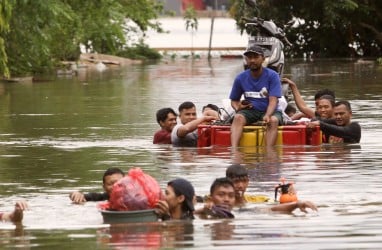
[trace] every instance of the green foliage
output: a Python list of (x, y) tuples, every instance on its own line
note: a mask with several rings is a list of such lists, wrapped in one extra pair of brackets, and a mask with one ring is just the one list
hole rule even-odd
[(137, 44), (133, 47), (125, 48), (124, 50), (117, 52), (117, 56), (129, 58), (133, 59), (148, 60), (157, 60), (162, 58), (161, 54), (155, 50), (150, 48), (146, 45), (142, 43), (138, 43), (140, 44)]
[(306, 1), (288, 0), (257, 0), (257, 8), (252, 8), (246, 6), (243, 0), (233, 0), (233, 4), (229, 14), (233, 16), (242, 32), (244, 31), (244, 25), (240, 18), (243, 16), (251, 17), (256, 16), (266, 19), (273, 19), (277, 25), (281, 26), (294, 18), (299, 18), (305, 21), (296, 28), (286, 29), (287, 36), (294, 46), (286, 49), (289, 56), (302, 56), (304, 53), (322, 57), (337, 57), (362, 56), (377, 56), (382, 54), (382, 1), (356, 0), (342, 0), (338, 1), (326, 0), (311, 0), (308, 5)]
[(0, 32), (8, 31), (9, 29), (9, 20), (11, 16), (12, 7), (9, 1), (10, 0), (2, 0), (0, 3)]
[(186, 31), (189, 31), (187, 30), (191, 29), (191, 46), (193, 49), (193, 40), (194, 32), (197, 31), (198, 27), (198, 23), (197, 14), (193, 6), (191, 5), (189, 5), (185, 11), (183, 19), (185, 20)]
[(162, 9), (162, 5), (153, 0), (111, 0), (83, 1), (71, 0), (71, 5), (73, 9), (87, 10), (76, 13), (81, 21), (80, 28), (82, 35), (80, 42), (85, 45), (90, 52), (95, 52), (115, 55), (119, 50), (123, 50), (126, 44), (128, 39), (134, 39), (137, 33), (143, 32), (150, 28), (158, 31), (162, 31), (159, 23), (154, 21), (158, 14)]
[(60, 18), (69, 18), (64, 16), (67, 6), (60, 1), (39, 1), (25, 0), (23, 1), (13, 1), (13, 12), (10, 21), (10, 31), (4, 38), (9, 61), (9, 67), (12, 75), (23, 75), (29, 73), (38, 73), (46, 71), (53, 67), (55, 60), (52, 56), (50, 44), (54, 43), (54, 37), (51, 33), (52, 30), (59, 30), (62, 28), (61, 23), (56, 20)]
[(161, 1), (151, 0), (120, 0), (121, 5), (124, 6), (124, 15), (133, 21), (143, 31), (147, 31), (148, 27), (154, 29), (160, 32), (163, 32), (159, 22), (152, 20), (155, 18), (163, 11), (163, 5)]
[(122, 48), (126, 41), (125, 41), (123, 25), (125, 24), (124, 7), (118, 1), (112, 0), (86, 1), (80, 1), (72, 0), (70, 3), (71, 8), (75, 10), (83, 10), (77, 12), (78, 19), (81, 20), (77, 28), (78, 28), (80, 34), (79, 41), (86, 46), (87, 49), (91, 52), (105, 53), (115, 54), (118, 49)]
[(80, 44), (84, 44), (89, 52), (95, 52), (116, 55), (120, 50), (124, 50), (128, 41), (142, 35), (149, 28), (162, 32), (159, 22), (154, 21), (162, 10), (162, 4), (154, 0), (95, 0), (89, 1), (67, 0), (1, 0), (0, 5), (0, 72), (3, 76), (8, 74), (8, 67), (12, 76), (47, 72), (53, 68), (62, 60), (76, 60), (80, 53)]
[(7, 0), (2, 0), (0, 3), (0, 74), (1, 74), (6, 77), (9, 77), (10, 75), (9, 69), (7, 64), (8, 62), (8, 57), (5, 48), (5, 42), (3, 38), (9, 30), (9, 22), (11, 15), (12, 7), (9, 1)]
[(191, 32), (197, 31), (198, 27), (198, 23), (197, 14), (193, 6), (191, 4), (190, 7), (189, 5), (185, 11), (184, 16), (185, 17), (183, 17), (185, 21), (186, 30), (189, 31), (187, 30), (191, 29)]

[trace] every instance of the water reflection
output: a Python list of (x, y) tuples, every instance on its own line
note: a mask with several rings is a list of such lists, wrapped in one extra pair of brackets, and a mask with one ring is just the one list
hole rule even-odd
[(25, 249), (29, 249), (30, 240), (27, 234), (26, 236), (25, 233), (24, 229), (22, 225), (19, 225), (14, 228), (16, 229), (4, 229), (0, 230), (0, 246), (7, 246), (5, 245), (12, 246), (17, 246), (20, 248)]
[[(210, 64), (203, 60), (182, 60), (150, 65), (134, 65), (128, 68), (83, 75), (79, 78), (61, 78), (54, 81), (34, 84), (18, 84), (0, 83), (0, 211), (10, 211), (15, 201), (21, 198), (28, 200), (31, 209), (25, 213), (22, 231), (17, 231), (12, 224), (0, 223), (1, 246), (12, 248), (17, 244), (25, 248), (37, 246), (51, 248), (117, 248), (136, 247), (134, 239), (148, 248), (189, 248), (198, 249), (221, 248), (260, 249), (301, 248), (323, 249), (380, 248), (382, 232), (379, 226), (382, 221), (380, 191), (382, 154), (380, 148), (382, 135), (381, 101), (382, 68), (372, 63), (347, 60), (326, 60), (310, 62), (298, 60), (287, 62), (286, 73), (297, 83), (308, 104), (313, 107), (313, 95), (317, 89), (328, 88), (335, 90), (338, 98), (350, 100), (353, 108), (353, 120), (361, 124), (363, 132), (360, 145), (278, 146), (271, 150), (260, 147), (245, 147), (233, 154), (230, 147), (216, 147), (185, 149), (175, 149), (170, 146), (152, 145), (152, 135), (158, 129), (155, 119), (156, 109), (163, 107), (176, 107), (185, 100), (193, 101), (199, 110), (207, 103), (220, 104), (222, 99), (227, 98), (234, 77), (241, 69), (241, 59), (233, 60), (213, 59)], [(260, 213), (237, 213), (235, 220), (210, 221), (196, 220), (190, 225), (179, 223), (158, 223), (143, 225), (104, 225), (94, 202), (79, 206), (71, 204), (67, 194), (77, 189), (84, 192), (101, 190), (103, 172), (109, 167), (118, 167), (126, 171), (132, 167), (139, 167), (157, 179), (164, 189), (168, 180), (180, 177), (187, 178), (194, 184), (197, 194), (206, 195), (214, 178), (225, 176), (225, 170), (231, 163), (241, 163), (249, 169), (250, 181), (248, 192), (273, 197), (274, 187), (282, 176), (294, 182), (299, 199), (314, 201), (319, 207), (318, 215), (305, 215), (298, 213), (287, 215)], [(260, 207), (267, 204), (255, 204)]]
[[(227, 220), (222, 220), (205, 226), (209, 228), (210, 232), (212, 241), (225, 241), (233, 239), (234, 232), (235, 228), (235, 226), (231, 221)], [(218, 245), (220, 243), (214, 243), (214, 245)]]
[(111, 246), (115, 249), (138, 248), (160, 249), (165, 248), (176, 248), (193, 247), (193, 231), (194, 231), (192, 222), (172, 221), (171, 222), (161, 223), (162, 222), (154, 223), (140, 223), (114, 224), (107, 228), (102, 229), (97, 231), (97, 239), (102, 245)]

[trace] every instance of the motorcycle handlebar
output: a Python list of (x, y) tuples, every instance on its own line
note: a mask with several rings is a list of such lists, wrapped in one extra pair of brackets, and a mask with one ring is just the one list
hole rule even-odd
[(260, 18), (256, 17), (250, 18), (242, 17), (241, 20), (245, 21), (247, 23), (254, 23), (263, 22), (264, 20)]

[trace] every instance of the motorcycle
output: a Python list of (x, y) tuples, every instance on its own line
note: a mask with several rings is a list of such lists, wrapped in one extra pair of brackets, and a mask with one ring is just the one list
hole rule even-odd
[[(265, 20), (261, 18), (257, 17), (249, 18), (243, 17), (242, 19), (245, 23), (245, 29), (248, 36), (248, 41), (247, 48), (254, 44), (259, 46), (263, 48), (265, 57), (264, 66), (269, 68), (277, 72), (280, 76), (280, 79), (283, 75), (284, 67), (285, 63), (284, 54), (284, 43), (292, 47), (292, 45), (287, 38), (285, 33), (283, 29), (279, 27), (271, 20)], [(257, 8), (256, 4), (256, 0), (245, 0), (245, 3), (249, 6), (253, 8)], [(288, 95), (288, 85), (283, 84), (283, 95), (286, 96)], [(285, 28), (290, 26), (295, 22), (293, 21), (286, 23)], [(246, 61), (244, 57), (244, 69), (247, 69)]]
[[(244, 17), (242, 19), (245, 23), (245, 29), (248, 36), (248, 42), (247, 47), (256, 44), (264, 49), (264, 53), (266, 65), (265, 66), (270, 68), (278, 72), (280, 76), (282, 76), (284, 67), (284, 42), (290, 46), (292, 45), (287, 38), (285, 33), (283, 29), (279, 27), (271, 20), (265, 20), (259, 17), (248, 18)], [(245, 3), (251, 7), (256, 8), (256, 0), (245, 0)], [(294, 20), (285, 25), (287, 27), (294, 23)]]
[[(243, 17), (242, 20), (245, 24), (245, 30), (248, 35), (248, 40), (247, 49), (254, 44), (263, 48), (265, 60), (263, 66), (271, 69), (277, 72), (282, 79), (285, 64), (284, 53), (284, 43), (292, 47), (292, 45), (287, 38), (286, 34), (282, 28), (277, 26), (272, 20), (265, 20), (259, 17), (255, 17), (249, 18)], [(229, 99), (224, 99), (223, 102), (224, 111), (223, 116), (223, 120), (219, 121), (219, 124), (223, 125), (230, 124), (233, 118), (235, 112), (232, 108)], [(278, 101), (284, 111), (291, 94), (288, 84), (282, 84), (282, 96)], [(256, 0), (245, 0), (245, 3), (252, 8), (257, 8)], [(286, 28), (291, 26), (296, 22), (292, 20), (285, 25)], [(248, 68), (244, 55), (243, 58), (243, 62), (244, 70)]]

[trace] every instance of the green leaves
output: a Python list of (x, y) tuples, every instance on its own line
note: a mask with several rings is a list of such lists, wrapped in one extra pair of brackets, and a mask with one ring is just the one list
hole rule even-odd
[[(245, 5), (243, 0), (233, 0), (233, 4), (230, 12), (235, 19), (242, 32), (244, 29), (244, 25), (241, 21), (241, 17), (245, 16), (249, 17), (256, 16), (266, 19), (272, 19), (279, 25), (285, 24), (293, 18), (299, 18), (304, 21), (304, 24), (300, 24), (298, 28), (286, 30), (287, 36), (294, 46), (290, 48), (286, 48), (288, 55), (298, 57), (311, 54), (322, 57), (347, 57), (356, 55), (369, 56), (377, 56), (382, 54), (382, 1), (354, 0), (340, 0), (336, 1), (328, 0), (313, 0), (309, 1), (287, 0), (257, 0), (257, 8), (251, 8)], [(357, 44), (357, 47), (350, 47), (349, 44)]]
[(8, 65), (8, 57), (6, 53), (5, 47), (5, 43), (3, 38), (5, 35), (9, 30), (9, 20), (11, 16), (12, 7), (9, 1), (8, 0), (4, 0), (0, 2), (0, 72), (4, 77), (8, 78), (10, 75), (9, 69), (7, 63)]
[(189, 5), (191, 6), (188, 6), (186, 10), (185, 9), (184, 17), (183, 17), (185, 21), (186, 30), (188, 31), (190, 28), (192, 33), (198, 29), (198, 23), (197, 14), (193, 6)]
[[(0, 7), (0, 74), (7, 76), (12, 76), (47, 72), (54, 68), (57, 62), (64, 60), (76, 60), (80, 53), (80, 44), (84, 44), (92, 52), (105, 53), (114, 55), (119, 51), (125, 49), (129, 38), (134, 34), (143, 34), (149, 27), (161, 31), (160, 25), (154, 21), (162, 9), (162, 5), (154, 0), (95, 0), (89, 1), (67, 0), (1, 0)], [(128, 24), (127, 19), (132, 21), (134, 25)]]

